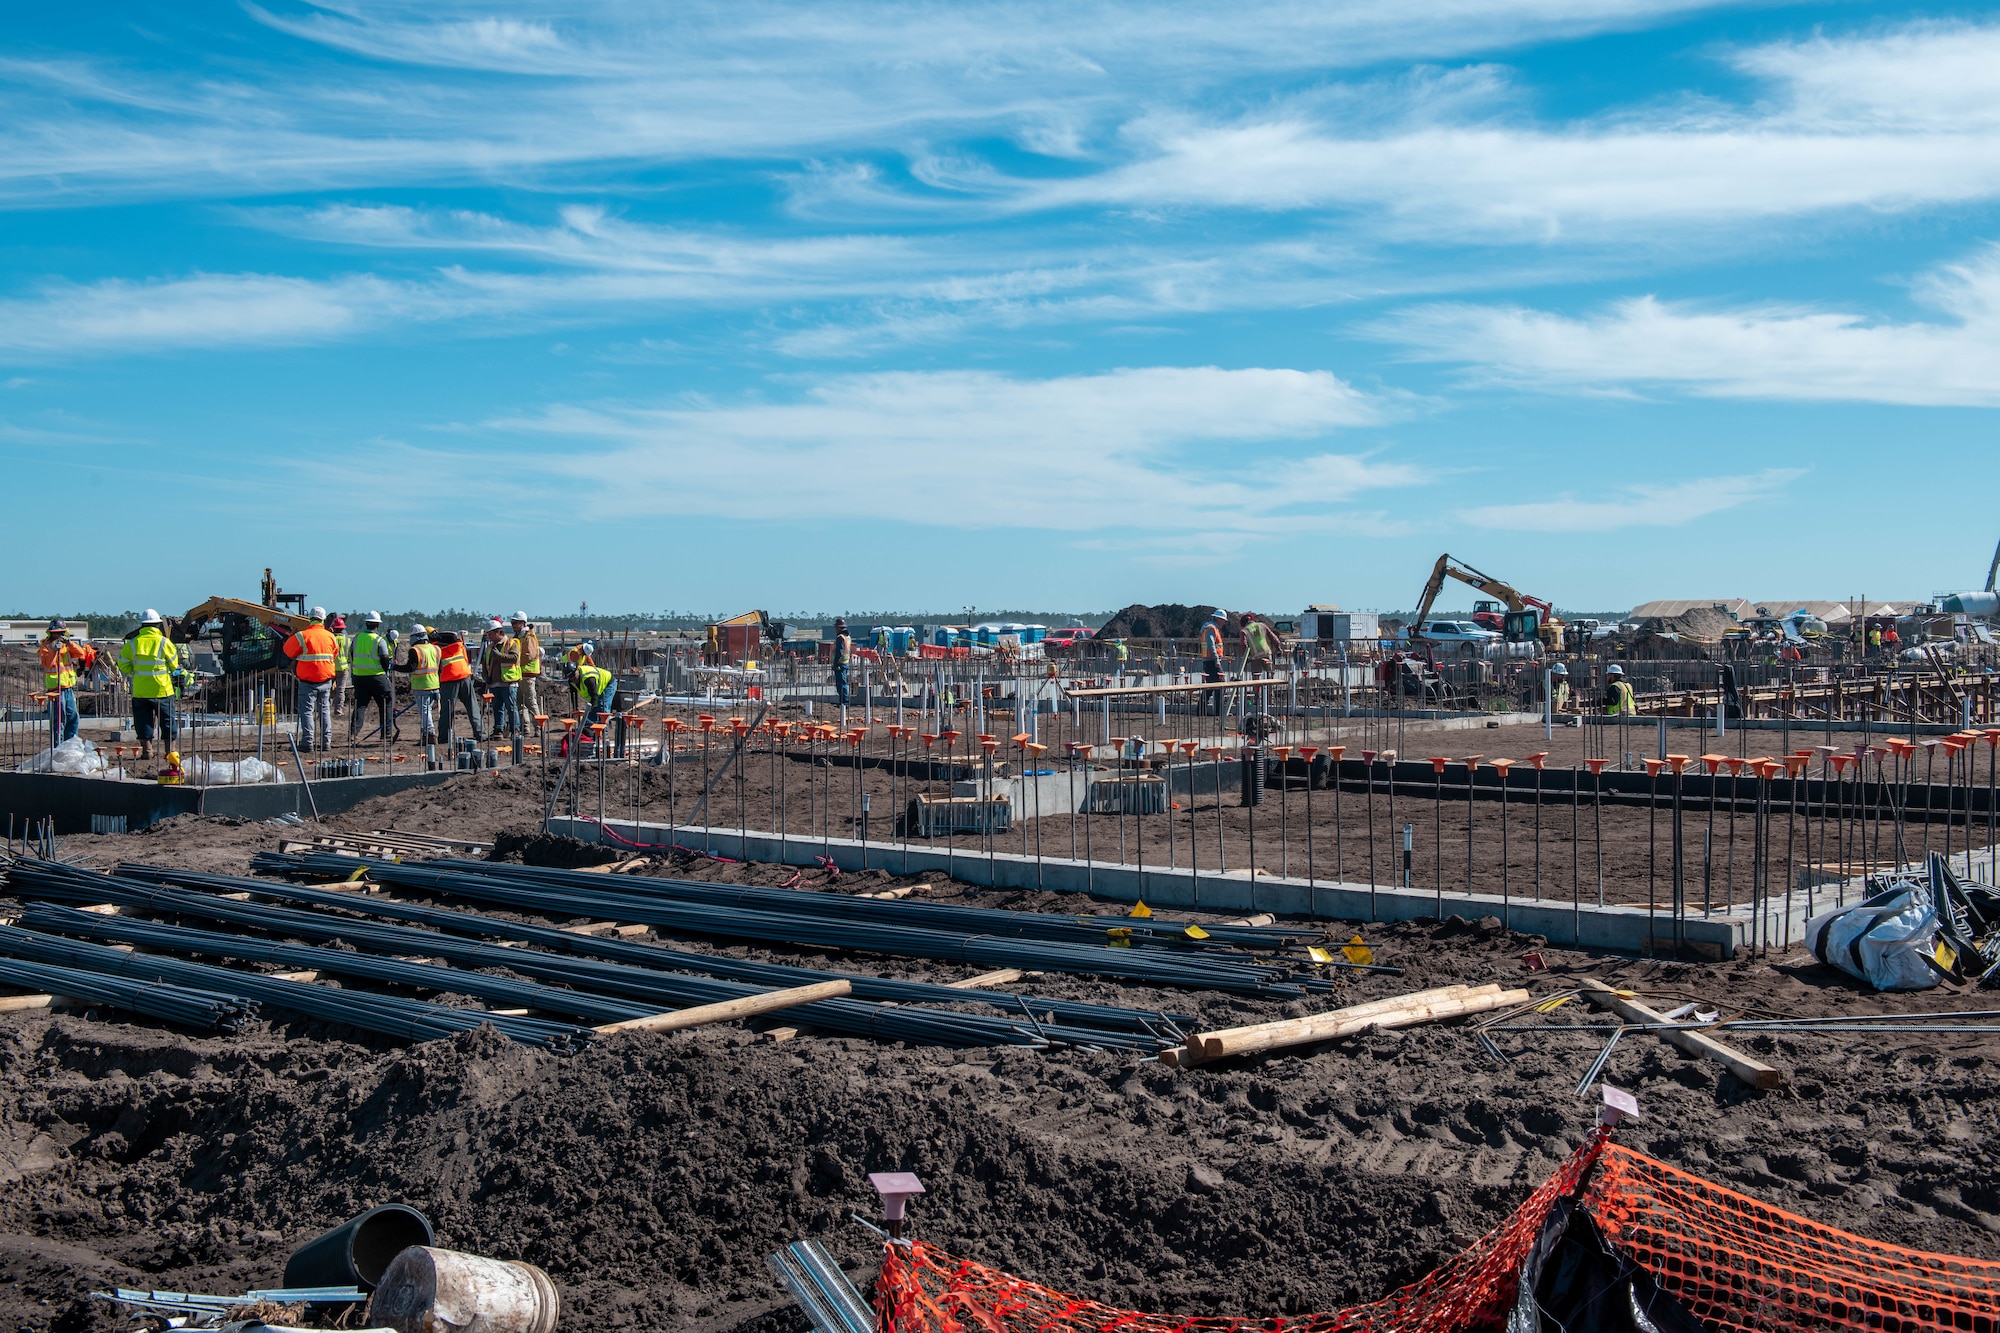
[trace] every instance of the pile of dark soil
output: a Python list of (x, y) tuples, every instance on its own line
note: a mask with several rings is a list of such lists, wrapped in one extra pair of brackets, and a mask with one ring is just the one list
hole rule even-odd
[[(1333, 1309), (1413, 1279), (1504, 1216), (1588, 1131), (1596, 1103), (1573, 1092), (1602, 1035), (1502, 1037), (1512, 1060), (1495, 1063), (1462, 1028), (1418, 1028), (1265, 1059), (1176, 1071), (1104, 1053), (913, 1049), (807, 1036), (779, 1044), (738, 1029), (622, 1036), (568, 1058), (516, 1048), (489, 1031), (411, 1047), (300, 1023), (199, 1040), (155, 1027), (57, 1014), (0, 1018), (0, 1319), (36, 1333), (112, 1326), (81, 1294), (110, 1283), (221, 1291), (274, 1281), (290, 1247), (369, 1204), (403, 1199), (431, 1215), (445, 1245), (544, 1264), (565, 1288), (569, 1327), (795, 1328), (761, 1263), (783, 1241), (816, 1235), (865, 1277), (874, 1245), (847, 1215), (877, 1213), (865, 1172), (914, 1169), (931, 1191), (913, 1209), (918, 1233), (953, 1250), (1116, 1304), (1216, 1315)], [(1607, 1077), (1638, 1095), (1644, 1117), (1620, 1134), (1628, 1144), (1827, 1223), (1927, 1249), (2000, 1257), (1994, 1065), (1990, 1038), (1748, 1037), (1742, 1045), (1797, 1072), (1792, 1089), (1763, 1095), (1657, 1041), (1631, 1038), (1614, 1051)], [(1363, 981), (1345, 1002), (1452, 980), (1503, 978), (1556, 988), (1581, 968), (1625, 984), (1804, 1014), (1849, 1008), (1976, 1006), (1978, 996), (1863, 997), (1818, 966), (1635, 964), (1548, 951), (1553, 972), (1523, 973), (1517, 956), (1532, 943), (1485, 922), (1385, 929), (1377, 948), (1409, 974)], [(1208, 1024), (1279, 1016), (1278, 1005), (1140, 991), (1126, 999), (1191, 1008)], [(1116, 999), (1121, 988), (1083, 979), (1043, 979), (1046, 991)]]
[[(1118, 638), (1161, 640), (1199, 638), (1202, 627), (1217, 609), (1210, 605), (1187, 606), (1176, 604), (1153, 606), (1133, 604), (1121, 610), (1096, 631), (1094, 638), (1100, 641)], [(1233, 645), (1242, 628), (1246, 616), (1271, 624), (1269, 618), (1258, 613), (1229, 612), (1225, 629), (1226, 639)]]

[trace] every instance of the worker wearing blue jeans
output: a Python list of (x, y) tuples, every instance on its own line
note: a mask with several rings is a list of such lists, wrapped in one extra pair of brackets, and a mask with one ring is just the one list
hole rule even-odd
[(834, 624), (835, 634), (832, 650), (832, 673), (838, 706), (844, 709), (850, 702), (848, 674), (852, 653), (852, 643), (845, 618), (836, 618)]

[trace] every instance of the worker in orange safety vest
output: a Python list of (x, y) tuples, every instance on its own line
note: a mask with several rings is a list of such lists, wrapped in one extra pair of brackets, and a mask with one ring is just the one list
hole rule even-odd
[(341, 655), (341, 645), (325, 625), (326, 611), (315, 606), (309, 613), (310, 622), (285, 641), (282, 651), (295, 662), (298, 714), (297, 738), (301, 752), (330, 751), (332, 744), (332, 693)]

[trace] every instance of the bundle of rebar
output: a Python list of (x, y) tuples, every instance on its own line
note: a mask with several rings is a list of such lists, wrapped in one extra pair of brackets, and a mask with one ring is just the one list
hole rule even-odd
[[(199, 889), (215, 894), (249, 894), (347, 912), (411, 922), (439, 930), (497, 940), (508, 940), (648, 969), (693, 973), (781, 989), (836, 979), (848, 981), (856, 998), (907, 1004), (982, 1004), (1014, 1015), (1026, 1007), (1066, 1025), (1139, 1033), (1157, 1033), (1193, 1021), (1183, 1014), (1049, 998), (997, 989), (979, 989), (692, 952), (653, 942), (599, 938), (586, 934), (353, 892), (307, 887), (286, 882), (181, 871), (126, 862), (117, 869), (122, 879)], [(104, 876), (77, 881), (72, 901), (103, 901)], [(209, 905), (208, 912), (226, 912), (238, 905), (227, 900)], [(119, 899), (136, 905), (147, 900), (173, 911), (160, 899)]]
[(0, 954), (106, 975), (214, 991), (320, 1020), (381, 1034), (425, 1041), (491, 1024), (516, 1043), (567, 1051), (588, 1043), (590, 1029), (528, 1017), (451, 1007), (392, 996), (335, 989), (155, 955), (136, 954), (11, 926), (0, 926)]
[(75, 968), (0, 957), (0, 982), (55, 996), (117, 1008), (202, 1030), (232, 1033), (256, 1016), (256, 1002), (235, 995), (151, 981), (138, 981)]
[[(11, 888), (31, 899), (87, 900), (224, 922), (294, 938), (339, 941), (374, 954), (287, 944), (84, 912), (31, 900), (22, 918), (31, 928), (228, 957), (289, 963), (439, 991), (472, 994), (603, 1021), (623, 1021), (669, 1009), (724, 1002), (782, 989), (615, 962), (484, 943), (404, 926), (223, 898), (211, 893), (132, 879), (39, 867), (10, 877)], [(999, 1017), (899, 1003), (881, 1003), (850, 998), (820, 1000), (791, 1012), (798, 1023), (840, 1034), (953, 1047), (1069, 1045), (1156, 1052), (1182, 1041), (1181, 1030), (1167, 1016), (1013, 996), (1019, 1016)], [(951, 1003), (997, 1003), (1001, 997), (936, 986)], [(502, 968), (552, 985), (535, 985), (482, 975), (473, 968)], [(514, 927), (516, 933), (536, 932), (569, 943), (579, 937), (545, 928)], [(351, 896), (332, 905), (345, 908), (384, 906)], [(458, 966), (444, 968), (409, 960), (413, 957), (445, 959)], [(1100, 1013), (1116, 1018), (1102, 1027), (1081, 1024)], [(289, 887), (260, 881), (235, 881), (274, 891)], [(824, 981), (833, 975), (797, 969)]]
[(1269, 997), (1295, 997), (1332, 987), (1324, 978), (1236, 951), (1129, 948), (1129, 938), (1106, 930), (1093, 945), (1077, 941), (1006, 938), (917, 926), (676, 901), (602, 885), (603, 876), (582, 876), (593, 884), (539, 884), (429, 863), (417, 865), (335, 856), (262, 854), (252, 859), (257, 871), (335, 879), (365, 868), (372, 881), (561, 917), (585, 914), (711, 936), (897, 956), (947, 960), (972, 965), (1090, 974), (1160, 985)]

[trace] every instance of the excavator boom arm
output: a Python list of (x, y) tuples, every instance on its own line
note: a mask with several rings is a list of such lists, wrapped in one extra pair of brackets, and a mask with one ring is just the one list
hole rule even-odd
[(1531, 607), (1539, 611), (1544, 624), (1559, 624), (1551, 603), (1522, 593), (1511, 585), (1483, 573), (1445, 553), (1438, 558), (1421, 596), (1415, 622), (1418, 628), (1427, 620), (1445, 579), (1450, 577), (1504, 603), (1510, 612), (1518, 613)]

